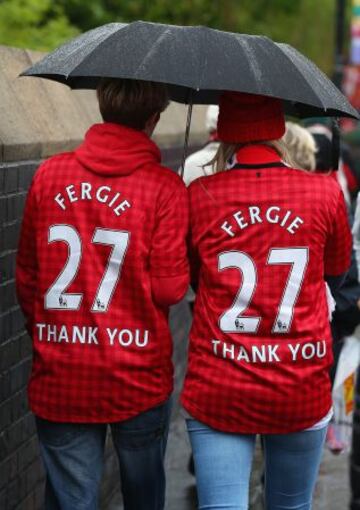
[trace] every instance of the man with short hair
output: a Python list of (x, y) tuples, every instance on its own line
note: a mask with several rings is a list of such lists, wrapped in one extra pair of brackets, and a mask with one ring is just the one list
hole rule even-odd
[(125, 510), (162, 510), (164, 506), (165, 479), (163, 462), (170, 414), (170, 397), (173, 387), (172, 346), (168, 323), (168, 307), (183, 298), (189, 282), (185, 240), (188, 223), (188, 205), (186, 188), (177, 175), (160, 164), (160, 150), (149, 138), (168, 103), (168, 95), (164, 85), (147, 82), (108, 79), (100, 82), (97, 92), (103, 123), (93, 125), (86, 134), (84, 142), (74, 151), (55, 156), (44, 162), (36, 173), (27, 197), (17, 260), (17, 292), (33, 342), (34, 360), (28, 391), (30, 408), (35, 415), (41, 451), (47, 474), (45, 505), (47, 510), (96, 509), (106, 433), (108, 423), (119, 461)]

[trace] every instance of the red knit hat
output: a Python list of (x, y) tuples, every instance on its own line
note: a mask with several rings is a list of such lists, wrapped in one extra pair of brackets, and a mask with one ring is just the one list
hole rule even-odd
[(225, 92), (220, 96), (218, 122), (217, 126), (218, 138), (222, 141), (228, 143), (242, 143), (256, 141), (264, 141), (275, 140), (281, 138), (285, 132), (285, 122), (281, 100), (264, 96), (237, 92)]

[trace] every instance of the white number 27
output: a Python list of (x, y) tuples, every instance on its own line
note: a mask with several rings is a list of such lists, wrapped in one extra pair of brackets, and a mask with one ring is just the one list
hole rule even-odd
[[(241, 315), (248, 307), (257, 286), (257, 272), (255, 263), (250, 256), (243, 252), (237, 251), (228, 251), (220, 254), (218, 260), (218, 267), (219, 271), (230, 268), (238, 269), (242, 274), (242, 284), (231, 307), (220, 318), (219, 323), (221, 331), (232, 333), (255, 333), (258, 329), (262, 317), (248, 317)], [(308, 248), (275, 248), (270, 250), (267, 262), (268, 265), (291, 264), (291, 268), (279, 306), (277, 315), (272, 328), (272, 333), (287, 333), (290, 329), (293, 317), (293, 310), (299, 294), (308, 262)]]
[[(54, 225), (49, 228), (49, 233), (48, 242), (62, 241), (68, 245), (68, 259), (63, 269), (55, 281), (50, 287), (45, 295), (45, 309), (79, 310), (83, 295), (81, 294), (66, 293), (66, 290), (75, 278), (80, 265), (82, 253), (82, 245), (80, 235), (74, 227), (67, 225)], [(97, 244), (109, 245), (113, 247), (109, 258), (108, 263), (96, 293), (91, 310), (94, 312), (106, 312), (108, 308), (121, 272), (121, 268), (124, 260), (130, 236), (129, 232), (105, 229), (101, 228), (96, 228), (92, 239), (92, 243)]]

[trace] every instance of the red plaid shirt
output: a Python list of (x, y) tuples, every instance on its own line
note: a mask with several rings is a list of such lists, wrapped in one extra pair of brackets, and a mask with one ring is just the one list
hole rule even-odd
[[(29, 388), (29, 400), (32, 411), (41, 417), (59, 422), (110, 422), (124, 420), (166, 400), (172, 390), (172, 346), (168, 323), (168, 303), (181, 299), (188, 285), (188, 270), (185, 241), (188, 217), (187, 190), (177, 175), (160, 165), (160, 150), (144, 133), (113, 124), (98, 124), (90, 129), (83, 144), (74, 152), (53, 157), (40, 166), (35, 176), (27, 199), (17, 260), (17, 285), (19, 300), (27, 318), (33, 339), (34, 360)], [(162, 295), (159, 282), (168, 287)]]
[(341, 275), (350, 265), (351, 237), (343, 195), (335, 179), (322, 174), (313, 174), (283, 166), (274, 150), (263, 145), (245, 147), (238, 152), (234, 168), (193, 182), (190, 187), (191, 242), (193, 272), (199, 281), (190, 340), (189, 365), (182, 397), (182, 404), (192, 416), (216, 429), (238, 433), (284, 433), (308, 428), (324, 417), (331, 407), (330, 383), (328, 373), (332, 360), (331, 338), (324, 280), (324, 275)]

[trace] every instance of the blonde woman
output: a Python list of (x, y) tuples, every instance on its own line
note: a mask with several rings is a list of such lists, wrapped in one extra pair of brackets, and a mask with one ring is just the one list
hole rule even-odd
[(190, 185), (191, 265), (197, 293), (190, 339), (188, 368), (181, 401), (188, 415), (187, 424), (194, 456), (200, 510), (247, 509), (249, 480), (256, 435), (261, 433), (264, 443), (266, 508), (270, 510), (309, 510), (332, 406), (328, 366), (332, 363), (331, 341), (324, 278), (331, 280), (341, 277), (350, 264), (351, 239), (343, 195), (337, 182), (325, 176), (302, 171), (291, 166), (282, 137), (285, 131), (284, 117), (280, 100), (255, 95), (226, 92), (221, 97), (217, 132), (221, 143), (215, 162), (216, 174), (200, 178)]

